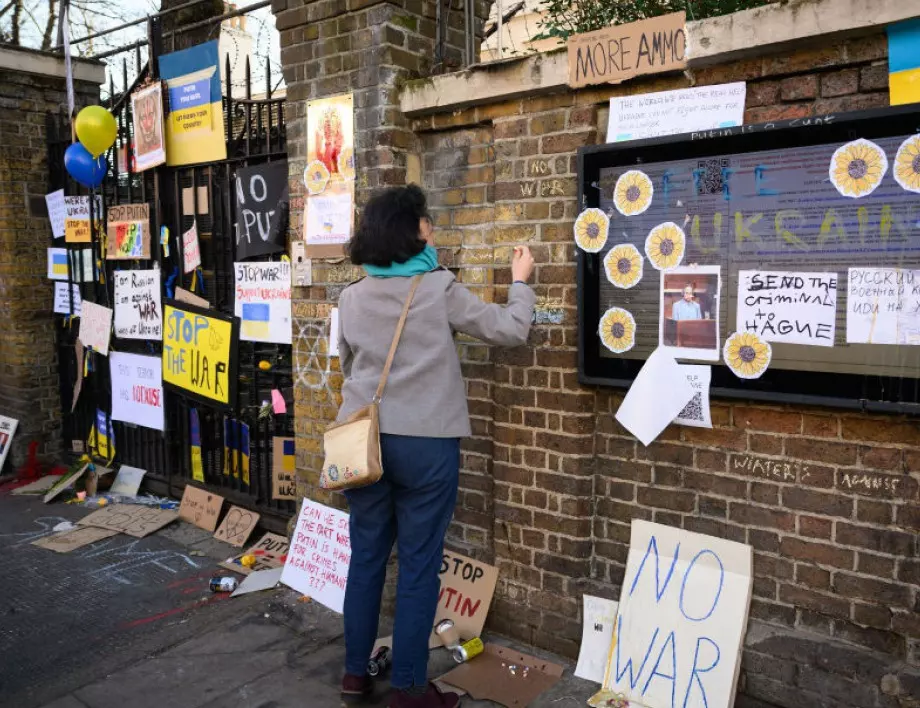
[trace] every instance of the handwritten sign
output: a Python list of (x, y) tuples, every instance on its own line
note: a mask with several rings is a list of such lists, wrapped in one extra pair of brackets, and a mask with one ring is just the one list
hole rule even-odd
[(79, 338), (85, 347), (90, 347), (95, 351), (104, 356), (108, 355), (113, 313), (112, 309), (87, 301), (82, 303), (82, 313), (80, 323)]
[(0, 416), (0, 471), (2, 469), (10, 449), (13, 437), (18, 426), (18, 420), (4, 416)]
[(220, 512), (224, 501), (223, 497), (187, 484), (185, 488), (179, 509), (179, 517), (205, 530), (212, 532), (216, 529)]
[(241, 319), (240, 336), (241, 340), (288, 344), (292, 343), (291, 306), (291, 269), (289, 261), (234, 264), (235, 278), (235, 315)]
[(114, 504), (102, 508), (79, 520), (77, 524), (83, 526), (91, 526), (113, 530), (138, 538), (142, 538), (154, 532), (179, 518), (176, 511), (134, 504)]
[(295, 443), (294, 438), (284, 437), (273, 437), (273, 475), (272, 498), (278, 500), (296, 500), (295, 457)]
[(164, 310), (163, 365), (163, 381), (169, 387), (204, 402), (228, 407), (235, 402), (237, 374), (236, 369), (236, 355), (238, 332), (238, 320), (211, 310), (205, 310), (167, 299)]
[(767, 341), (830, 347), (834, 345), (837, 297), (837, 273), (763, 271), (755, 270), (742, 270), (738, 272), (739, 282), (736, 327), (737, 331), (749, 331), (757, 334)]
[(197, 222), (193, 221), (192, 226), (182, 236), (183, 258), (183, 272), (188, 274), (201, 265), (200, 248), (197, 229)]
[(79, 548), (116, 535), (117, 531), (88, 526), (84, 526), (51, 535), (32, 542), (33, 545), (60, 553), (68, 553)]
[(920, 345), (920, 270), (913, 270), (894, 268), (850, 268), (848, 272), (847, 329), (847, 343), (858, 343), (912, 345)]
[[(456, 628), (462, 639), (477, 637), (481, 635), (495, 589), (498, 575), (497, 568), (462, 555), (444, 551), (440, 571), (440, 588), (435, 623), (445, 619), (453, 620)], [(432, 634), (433, 639), (428, 644), (436, 646), (441, 642)]]
[(240, 548), (245, 544), (255, 527), (261, 515), (237, 506), (232, 506), (216, 531), (215, 538)]
[[(65, 210), (65, 241), (69, 243), (91, 243), (90, 219), (90, 196), (64, 196)], [(93, 216), (98, 221), (101, 217), (102, 201), (97, 195), (93, 210)]]
[[(265, 533), (258, 542), (242, 553), (227, 560), (220, 564), (223, 567), (244, 574), (249, 574), (250, 572), (275, 568), (280, 568), (285, 564), (289, 548), (289, 543), (286, 537), (270, 533)], [(255, 563), (250, 567), (242, 565), (241, 558), (247, 555), (254, 557)]]
[(239, 169), (236, 174), (236, 257), (241, 260), (255, 256), (284, 252), (286, 245), (289, 203), (288, 162), (283, 160)]
[(117, 338), (155, 340), (162, 340), (162, 313), (160, 293), (160, 271), (156, 269), (144, 270), (116, 271), (113, 276), (115, 305), (114, 312), (115, 334)]
[(591, 32), (572, 36), (567, 43), (569, 78), (568, 84), (574, 88), (595, 84), (618, 83), (636, 76), (684, 69), (687, 65), (687, 43), (685, 29), (685, 13), (679, 12), (627, 24), (614, 26)]
[(742, 125), (746, 94), (746, 82), (738, 82), (729, 84), (713, 85), (611, 98), (607, 137), (608, 142), (642, 139)]
[(164, 411), (164, 401), (162, 383), (162, 359), (152, 356), (146, 356), (112, 351), (110, 357), (110, 369), (112, 400), (112, 419), (162, 431), (165, 430)]
[(82, 298), (79, 285), (72, 283), (55, 282), (53, 312), (60, 314), (80, 316), (82, 311)]
[(311, 258), (332, 257), (343, 254), (343, 245), (351, 238), (353, 223), (354, 201), (354, 182), (336, 182), (329, 185), (322, 194), (309, 195), (303, 220), (303, 237), (306, 244), (306, 256)]
[(574, 672), (574, 676), (598, 683), (603, 681), (606, 666), (607, 652), (613, 635), (618, 605), (615, 601), (583, 594), (583, 627), (582, 640), (577, 664)]
[[(653, 708), (672, 708), (677, 705), (692, 708), (729, 708), (733, 705), (738, 664), (745, 631), (752, 588), (753, 549), (746, 545), (641, 520), (633, 520), (627, 564), (603, 687), (604, 691), (622, 692), (630, 702)], [(598, 705), (594, 698), (588, 703)]]
[(142, 204), (129, 204), (110, 207), (107, 213), (107, 259), (145, 259), (150, 257), (150, 236), (149, 207), (147, 203)]
[(65, 230), (66, 208), (63, 188), (45, 195), (45, 200), (52, 229), (54, 239), (65, 237)]
[(281, 578), (281, 582), (336, 612), (342, 613), (351, 553), (349, 531), (349, 514), (304, 498), (302, 509), (292, 536), (291, 545)]

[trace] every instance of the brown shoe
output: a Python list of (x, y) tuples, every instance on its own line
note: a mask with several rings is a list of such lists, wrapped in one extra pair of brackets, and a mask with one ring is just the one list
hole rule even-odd
[(426, 693), (418, 695), (407, 693), (403, 691), (393, 691), (387, 708), (456, 708), (460, 701), (460, 695), (450, 692), (442, 692), (433, 684), (429, 684)]
[(370, 676), (357, 676), (349, 674), (345, 674), (342, 681), (341, 696), (343, 706), (347, 706), (358, 705), (371, 702), (373, 698), (374, 684)]

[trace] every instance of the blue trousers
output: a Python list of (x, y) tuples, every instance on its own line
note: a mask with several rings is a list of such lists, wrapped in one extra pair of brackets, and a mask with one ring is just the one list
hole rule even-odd
[(459, 476), (460, 440), (448, 439), (381, 435), (383, 477), (374, 485), (345, 492), (350, 508), (351, 559), (344, 603), (346, 654), (346, 673), (364, 677), (377, 632), (386, 565), (395, 540), (398, 550), (398, 574), (391, 685), (398, 690), (427, 685), (428, 639), (434, 622), (439, 592), (439, 573), (442, 561), (444, 537), (456, 503)]

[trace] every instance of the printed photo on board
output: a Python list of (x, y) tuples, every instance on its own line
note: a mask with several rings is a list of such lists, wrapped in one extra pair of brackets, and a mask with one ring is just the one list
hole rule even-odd
[(145, 88), (132, 94), (131, 99), (135, 141), (134, 146), (134, 165), (137, 173), (166, 162), (163, 115), (162, 82), (156, 82)]
[(661, 274), (659, 333), (660, 346), (669, 348), (675, 358), (719, 361), (719, 318), (720, 266), (692, 266), (672, 269)]

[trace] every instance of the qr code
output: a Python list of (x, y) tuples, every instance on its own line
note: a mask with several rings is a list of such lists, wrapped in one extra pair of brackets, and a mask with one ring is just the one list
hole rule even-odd
[(700, 160), (698, 162), (697, 177), (696, 181), (697, 195), (717, 195), (722, 193), (724, 189), (724, 170), (729, 167), (730, 162), (728, 158), (712, 158), (714, 159)]
[(677, 417), (681, 419), (697, 421), (702, 423), (704, 420), (702, 405), (702, 393), (698, 392), (694, 396), (687, 404)]

